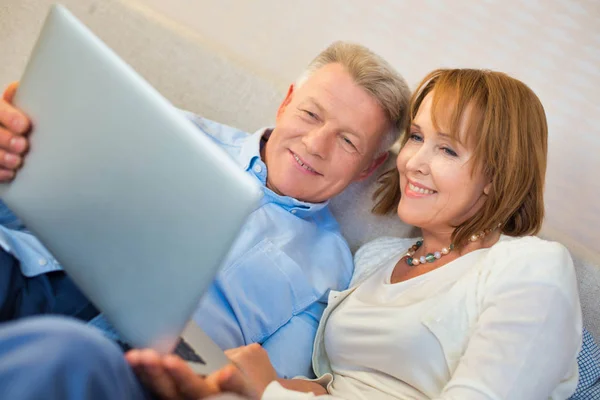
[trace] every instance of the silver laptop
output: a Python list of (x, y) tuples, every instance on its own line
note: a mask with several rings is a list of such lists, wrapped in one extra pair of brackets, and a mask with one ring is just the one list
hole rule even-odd
[(171, 352), (181, 340), (196, 353), (194, 367), (198, 373), (209, 373), (228, 362), (222, 351), (189, 319), (214, 276), (247, 216), (255, 209), (262, 195), (258, 182), (241, 170), (231, 158), (158, 93), (62, 6), (53, 6), (48, 16), (24, 73), (14, 103), (32, 118), (31, 148), (22, 169), (12, 183), (0, 186), (0, 196), (52, 253), (78, 286), (105, 315), (126, 342), (135, 347), (151, 347), (162, 353)]

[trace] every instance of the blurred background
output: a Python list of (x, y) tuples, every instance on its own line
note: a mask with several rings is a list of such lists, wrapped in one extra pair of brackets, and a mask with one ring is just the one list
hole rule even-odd
[[(550, 129), (549, 161), (546, 192), (547, 216), (543, 234), (566, 243), (572, 249), (600, 261), (600, 129), (596, 118), (600, 117), (600, 0), (470, 0), (305, 0), (301, 1), (261, 0), (105, 0), (101, 1), (63, 0), (68, 7), (175, 104), (192, 104), (193, 111), (236, 125), (242, 121), (227, 113), (227, 104), (202, 104), (194, 101), (193, 93), (174, 93), (172, 82), (189, 83), (190, 90), (202, 90), (202, 86), (194, 86), (197, 65), (195, 56), (178, 53), (179, 46), (168, 46), (174, 34), (202, 46), (248, 70), (271, 89), (266, 99), (246, 98), (248, 116), (240, 127), (249, 130), (272, 123), (274, 110), (288, 86), (316, 54), (334, 40), (352, 40), (366, 45), (390, 61), (406, 78), (413, 88), (426, 73), (438, 67), (463, 67), (486, 68), (506, 72), (528, 84), (539, 95), (546, 110)], [(0, 0), (0, 85), (19, 79), (51, 1), (36, 0)], [(147, 57), (160, 61), (161, 71), (156, 72)], [(148, 24), (159, 25), (161, 34), (149, 33)], [(237, 90), (223, 81), (223, 90)], [(136, 37), (135, 46), (123, 44)], [(208, 77), (198, 76), (199, 82)]]

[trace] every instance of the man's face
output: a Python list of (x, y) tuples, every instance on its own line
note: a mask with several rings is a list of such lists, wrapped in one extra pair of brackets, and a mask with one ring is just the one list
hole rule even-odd
[(339, 64), (329, 64), (316, 71), (298, 88), (291, 86), (277, 114), (276, 125), (265, 147), (264, 158), (268, 170), (267, 187), (279, 194), (314, 203), (325, 201), (341, 192), (353, 181), (363, 179), (385, 160), (385, 156), (374, 159), (383, 137), (392, 128), (383, 109), (373, 97), (355, 83), (350, 74)]

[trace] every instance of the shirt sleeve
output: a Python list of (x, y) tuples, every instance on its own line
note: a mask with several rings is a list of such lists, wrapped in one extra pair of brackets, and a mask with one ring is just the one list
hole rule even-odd
[(19, 230), (23, 230), (24, 228), (23, 224), (17, 217), (8, 207), (1, 199), (0, 201), (0, 224), (10, 229)]
[(439, 398), (468, 400), (483, 399), (528, 399), (567, 398), (574, 392), (577, 382), (577, 369), (576, 358), (581, 342), (581, 314), (573, 265), (568, 250), (555, 243), (550, 250), (521, 257), (511, 262), (520, 264), (519, 268), (506, 268), (506, 278), (501, 278), (486, 290), (479, 319), (457, 368)]
[(325, 307), (325, 304), (317, 302), (304, 311), (293, 317), (289, 321), (261, 344), (269, 355), (270, 360), (279, 376), (283, 378), (290, 379), (296, 376), (314, 377), (312, 366), (312, 354), (315, 336), (320, 318)]

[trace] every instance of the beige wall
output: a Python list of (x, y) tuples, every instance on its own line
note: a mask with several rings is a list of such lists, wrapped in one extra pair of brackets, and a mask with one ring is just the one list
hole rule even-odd
[(600, 1), (596, 0), (489, 0), (485, 1), (471, 0), (314, 0), (292, 1), (268, 0), (169, 0), (131, 0), (132, 4), (146, 7), (159, 17), (171, 19), (212, 40), (230, 54), (272, 79), (283, 89), (315, 54), (334, 39), (352, 40), (365, 44), (385, 57), (402, 72), (413, 87), (430, 70), (440, 67), (477, 67), (504, 71), (524, 81), (540, 96), (547, 112), (550, 129), (550, 141), (547, 189), (547, 216), (545, 231), (574, 245), (581, 244), (596, 252), (600, 253), (600, 129), (597, 120), (600, 115)]

